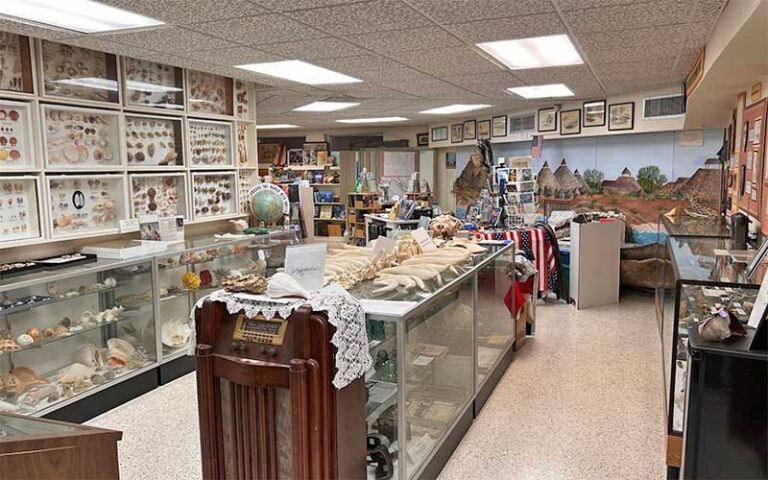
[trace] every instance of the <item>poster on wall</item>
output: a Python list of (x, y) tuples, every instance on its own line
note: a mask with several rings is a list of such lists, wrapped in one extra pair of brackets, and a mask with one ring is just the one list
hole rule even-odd
[(463, 121), (463, 136), (464, 140), (474, 140), (477, 138), (476, 131), (476, 121), (474, 120)]
[(477, 138), (482, 140), (483, 139), (491, 139), (491, 124), (490, 120), (484, 120), (477, 123)]
[(627, 103), (613, 104), (609, 105), (609, 110), (608, 129), (611, 131), (632, 130), (634, 126), (634, 102), (629, 102)]
[(447, 125), (442, 127), (435, 127), (431, 129), (431, 139), (433, 142), (448, 141), (448, 129)]
[(703, 130), (699, 129), (694, 130), (685, 130), (681, 132), (680, 131), (678, 145), (682, 147), (689, 147), (702, 146), (704, 143)]
[(491, 133), (493, 138), (503, 137), (507, 135), (507, 116), (506, 115), (502, 116), (492, 117), (492, 129)]
[(584, 102), (583, 105), (583, 127), (590, 127), (605, 126), (606, 122), (606, 103), (605, 99), (600, 101)]
[(581, 111), (577, 109), (573, 110), (562, 111), (560, 116), (561, 120), (560, 135), (572, 135), (579, 134), (581, 131), (580, 121), (581, 115)]
[(461, 143), (463, 140), (463, 124), (455, 124), (451, 126), (451, 143)]

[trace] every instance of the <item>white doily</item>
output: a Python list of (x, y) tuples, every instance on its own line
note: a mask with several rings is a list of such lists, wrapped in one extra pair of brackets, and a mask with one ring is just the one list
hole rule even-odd
[[(242, 310), (249, 319), (260, 314), (269, 319), (277, 315), (283, 318), (288, 318), (294, 310), (304, 305), (310, 306), (312, 310), (326, 312), (330, 324), (337, 328), (330, 342), (337, 348), (335, 359), (336, 372), (332, 383), (338, 389), (343, 388), (358, 378), (363, 376), (372, 363), (368, 353), (368, 342), (365, 324), (365, 312), (359, 301), (353, 297), (339, 285), (335, 283), (311, 293), (310, 299), (273, 299), (266, 296), (237, 293), (229, 293), (223, 290), (216, 291), (198, 301), (192, 311), (191, 318), (194, 323), (196, 310), (207, 300), (224, 303), (229, 313), (234, 315)], [(193, 337), (190, 342), (190, 354), (194, 355), (196, 342)]]

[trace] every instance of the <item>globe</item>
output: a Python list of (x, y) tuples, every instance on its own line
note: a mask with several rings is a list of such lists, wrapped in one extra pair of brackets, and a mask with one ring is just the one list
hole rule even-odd
[(260, 221), (267, 223), (274, 223), (281, 219), (284, 214), (283, 211), (284, 198), (277, 192), (270, 189), (264, 189), (254, 193), (251, 198), (251, 210), (254, 216)]

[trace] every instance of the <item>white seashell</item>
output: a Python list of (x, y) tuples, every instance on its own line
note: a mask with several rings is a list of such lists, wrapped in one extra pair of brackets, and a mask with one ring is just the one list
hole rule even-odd
[(84, 311), (81, 315), (80, 319), (80, 323), (83, 324), (87, 324), (96, 321), (96, 315), (95, 315), (90, 311)]
[(27, 334), (20, 334), (16, 339), (16, 343), (21, 346), (24, 347), (32, 344), (34, 341), (33, 337)]
[(19, 408), (18, 406), (9, 402), (2, 400), (0, 400), (0, 413), (12, 413), (16, 412)]
[(233, 278), (239, 278), (243, 276), (241, 272), (239, 270), (235, 269), (231, 270), (229, 272), (228, 278), (232, 279)]
[(271, 277), (268, 281), (268, 286), (266, 292), (268, 296), (273, 298), (290, 297), (296, 297), (309, 298), (310, 294), (308, 290), (304, 289), (293, 277), (283, 272), (278, 272)]
[(75, 384), (80, 383), (90, 378), (90, 376), (94, 373), (96, 369), (92, 367), (89, 367), (79, 363), (74, 363), (59, 371), (58, 378), (59, 383), (66, 384)]
[(698, 324), (698, 332), (701, 338), (708, 341), (721, 341), (731, 337), (731, 332), (729, 326), (729, 320), (719, 315), (716, 315)]
[(161, 336), (163, 344), (171, 348), (180, 348), (187, 344), (188, 339), (191, 335), (191, 328), (187, 322), (179, 318), (174, 318), (164, 323), (162, 329)]
[(85, 344), (78, 347), (72, 354), (72, 360), (76, 363), (91, 367), (101, 367), (105, 363), (100, 351), (94, 344)]
[(109, 277), (105, 279), (103, 283), (109, 288), (114, 288), (117, 284), (117, 282), (115, 278), (113, 277)]

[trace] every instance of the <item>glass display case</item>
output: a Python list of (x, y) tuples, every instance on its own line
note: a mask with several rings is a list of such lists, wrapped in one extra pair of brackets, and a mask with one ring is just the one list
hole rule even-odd
[(128, 57), (123, 57), (124, 103), (127, 107), (159, 109), (182, 112), (184, 108), (183, 72), (181, 68), (149, 61), (136, 59)]
[(670, 218), (664, 215), (659, 215), (658, 225), (659, 241), (664, 233), (670, 237), (698, 237), (729, 238), (730, 236), (728, 225), (724, 217), (716, 216), (705, 218), (697, 218), (686, 215), (682, 215)]
[(212, 172), (198, 173), (192, 172), (192, 206), (195, 220), (200, 220), (212, 218), (219, 219), (219, 218), (239, 215), (237, 188), (238, 179), (235, 172)]
[(41, 200), (40, 191), (40, 178), (33, 176), (8, 176), (0, 178), (0, 226), (0, 245), (7, 246), (21, 244), (28, 240), (42, 238), (42, 226), (41, 219), (38, 213)]
[(33, 93), (33, 86), (30, 49), (30, 41), (28, 37), (6, 32), (0, 32), (0, 63), (3, 67), (0, 73), (0, 90), (19, 93)]
[(120, 128), (120, 113), (110, 111), (48, 105), (42, 105), (43, 131), (43, 144), (47, 169), (61, 171), (84, 170), (115, 170), (121, 167)]
[(186, 186), (187, 176), (183, 173), (159, 173), (157, 174), (136, 174), (130, 175), (131, 201), (131, 210), (133, 219), (142, 214), (154, 214), (165, 217), (180, 215), (186, 219), (190, 219), (187, 208), (187, 191)]
[[(474, 255), (468, 263), (443, 271), (440, 281), (426, 280), (423, 288), (401, 289), (377, 293), (378, 286), (369, 281), (358, 283), (349, 292), (359, 299), (366, 311), (366, 323), (373, 366), (366, 374), (367, 405), (366, 410), (369, 441), (386, 446), (395, 466), (394, 478), (406, 479), (437, 474), (442, 465), (438, 452), (449, 439), (458, 441), (469, 426), (477, 406), (475, 402), (481, 389), (496, 386), (488, 380), (500, 377), (508, 364), (502, 358), (510, 359), (514, 340), (514, 319), (504, 303), (511, 281), (509, 274), (514, 257), (514, 246), (489, 246), (487, 252)], [(369, 466), (369, 478), (375, 478), (375, 466)], [(481, 318), (490, 315), (497, 318)]]
[(0, 173), (22, 170), (28, 171), (36, 168), (35, 153), (33, 142), (31, 108), (29, 103), (0, 100)]
[(183, 167), (184, 163), (184, 152), (182, 120), (178, 118), (147, 116), (136, 116), (125, 114), (125, 137), (126, 163), (128, 168), (132, 168), (145, 170), (150, 169), (165, 169)]
[(189, 119), (188, 124), (188, 137), (190, 166), (197, 169), (210, 168), (218, 169), (234, 167), (234, 161), (232, 153), (232, 124), (221, 122), (194, 120)]
[(152, 292), (152, 260), (133, 261), (104, 261), (56, 270), (46, 270), (0, 281), (0, 317), (4, 323), (0, 343), (0, 405), (3, 411), (39, 415), (43, 415), (145, 370), (153, 365), (156, 359), (155, 348), (156, 344)]
[(42, 95), (73, 100), (115, 104), (120, 102), (118, 84), (117, 59), (115, 55), (98, 51), (45, 40), (40, 40), (40, 74), (42, 78)]
[(119, 220), (127, 217), (128, 210), (125, 198), (125, 177), (121, 175), (71, 175), (67, 176), (46, 176), (50, 211), (49, 230), (50, 238), (70, 238), (74, 236), (88, 236), (115, 233), (119, 232)]
[(192, 115), (220, 115), (233, 116), (233, 92), (232, 79), (210, 73), (192, 70), (187, 70), (187, 93), (188, 113)]

